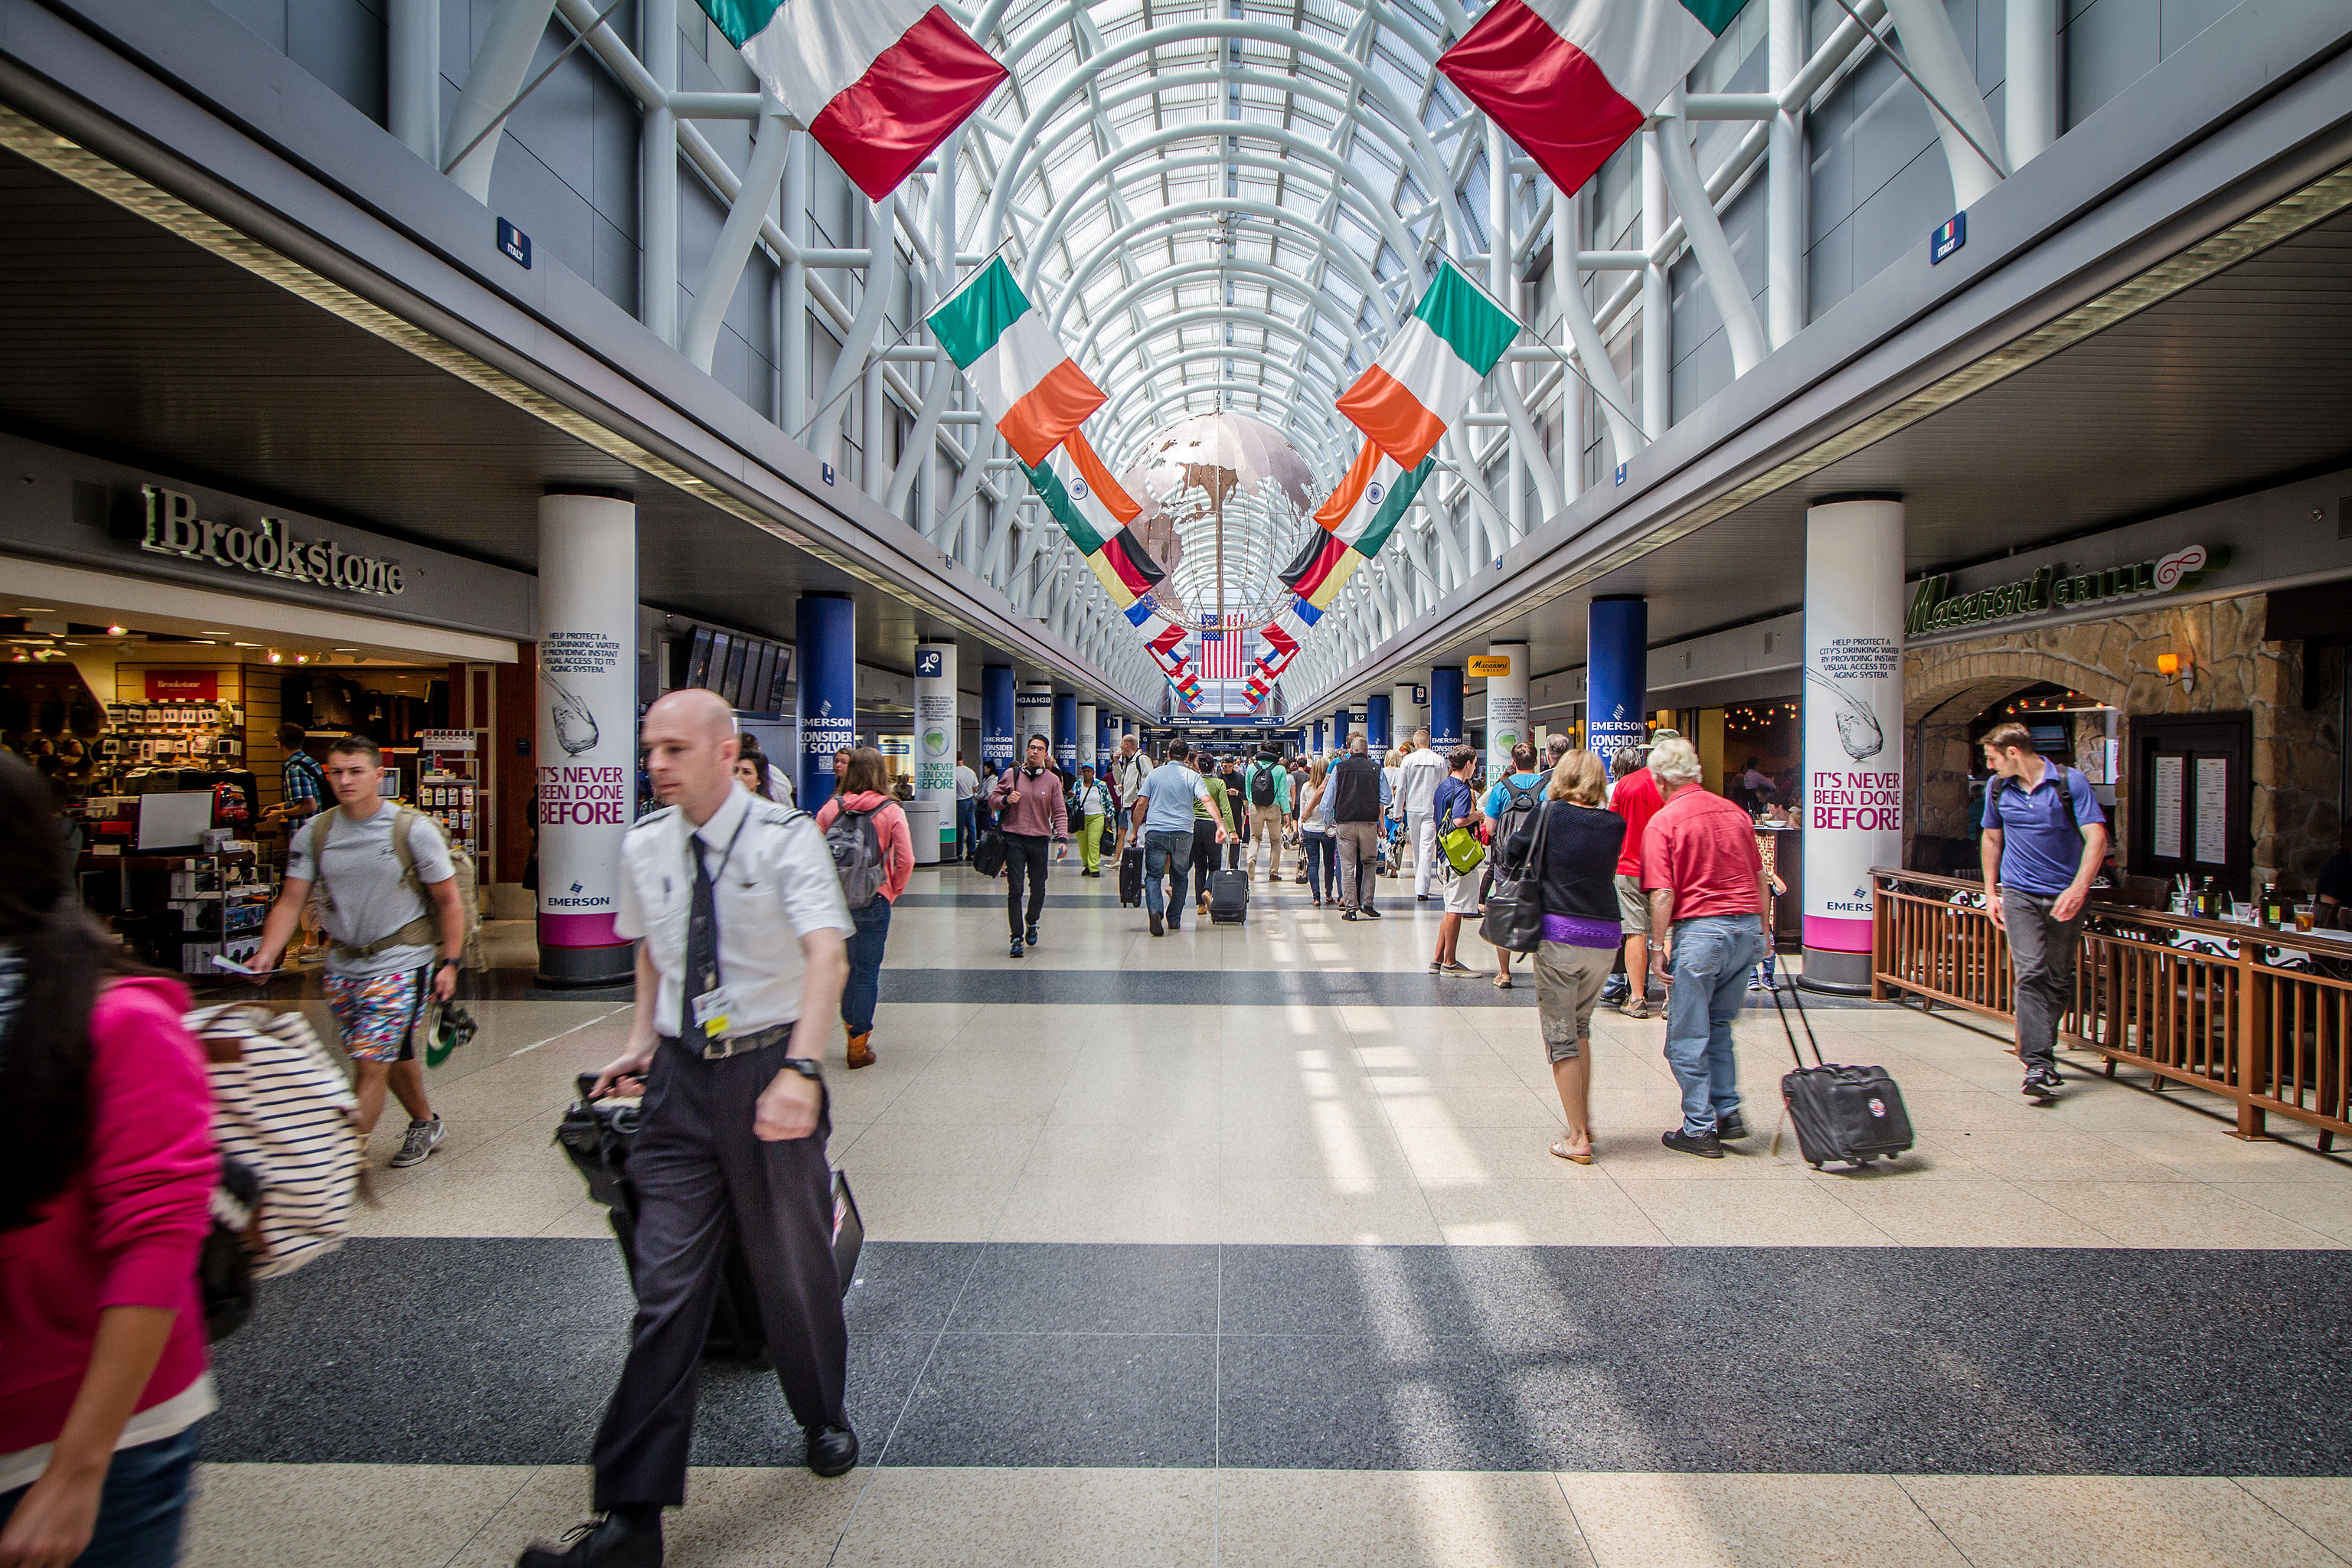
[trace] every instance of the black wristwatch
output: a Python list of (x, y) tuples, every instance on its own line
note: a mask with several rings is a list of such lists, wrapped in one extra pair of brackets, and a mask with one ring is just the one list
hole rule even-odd
[(814, 1059), (788, 1057), (781, 1059), (782, 1068), (797, 1072), (808, 1079), (820, 1083), (824, 1081), (820, 1063)]

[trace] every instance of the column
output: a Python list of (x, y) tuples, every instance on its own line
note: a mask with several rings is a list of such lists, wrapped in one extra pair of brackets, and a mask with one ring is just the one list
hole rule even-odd
[(635, 815), (637, 660), (636, 515), (633, 500), (621, 493), (544, 494), (539, 502), (539, 599), (542, 629), (538, 649), (537, 766), (541, 876), (537, 926), (541, 981), (557, 984), (605, 984), (624, 980), (634, 971), (634, 946), (614, 930), (621, 842)]
[(1044, 736), (1047, 742), (1050, 754), (1053, 739), (1053, 718), (1054, 694), (1050, 682), (1024, 683), (1016, 699), (1016, 721), (1013, 756), (1015, 761), (1025, 761), (1028, 745), (1033, 736)]
[(1391, 732), (1391, 697), (1384, 693), (1375, 693), (1368, 697), (1364, 714), (1368, 748), (1376, 755), (1384, 753), (1395, 744)]
[(1533, 742), (1528, 725), (1529, 650), (1526, 643), (1498, 643), (1490, 645), (1484, 668), (1486, 679), (1486, 776), (1493, 781), (1509, 773), (1511, 748), (1523, 742)]
[(1594, 598), (1588, 608), (1588, 670), (1585, 747), (1598, 753), (1614, 773), (1614, 754), (1622, 747), (1645, 747), (1647, 601), (1638, 597)]
[(953, 642), (935, 641), (917, 645), (913, 703), (916, 757), (916, 788), (918, 799), (936, 805), (939, 812), (939, 843), (941, 858), (951, 858), (962, 847), (957, 844), (958, 816), (955, 795), (955, 759), (960, 737), (957, 652)]
[(1429, 689), (1422, 685), (1409, 682), (1398, 682), (1391, 687), (1390, 694), (1390, 716), (1394, 743), (1401, 743), (1430, 721), (1423, 705), (1429, 697)]
[(797, 687), (795, 721), (796, 799), (800, 809), (813, 813), (834, 795), (836, 784), (832, 762), (836, 749), (855, 744), (856, 724), (855, 655), (856, 619), (854, 600), (841, 595), (803, 595), (795, 605)]
[(1345, 752), (1349, 746), (1350, 731), (1350, 714), (1349, 710), (1343, 708), (1335, 711), (1332, 722), (1333, 751), (1335, 754)]
[(1098, 779), (1106, 773), (1117, 753), (1120, 733), (1120, 721), (1117, 715), (1106, 712), (1100, 714), (1094, 731), (1095, 762)]
[(1428, 692), (1430, 700), (1427, 727), (1430, 731), (1432, 749), (1444, 756), (1464, 742), (1463, 705), (1465, 671), (1461, 666), (1444, 666), (1433, 668)]
[(1866, 497), (1820, 500), (1808, 509), (1805, 611), (1805, 674), (1801, 724), (1806, 823), (1802, 848), (1803, 984), (1811, 989), (1856, 994), (1869, 989), (1873, 937), (1871, 868), (1900, 865), (1903, 796), (1905, 507), (1899, 498)]
[(1015, 752), (1015, 724), (1016, 700), (1014, 671), (1008, 666), (984, 665), (982, 675), (980, 771), (984, 778), (992, 778), (1012, 761)]
[(1054, 697), (1051, 708), (1053, 752), (1055, 766), (1073, 774), (1078, 763), (1077, 746), (1079, 707), (1076, 693), (1062, 693)]
[(1318, 720), (1313, 721), (1309, 739), (1310, 755), (1328, 755), (1328, 721)]
[(1076, 721), (1073, 735), (1075, 759), (1072, 767), (1093, 766), (1100, 778), (1103, 765), (1100, 752), (1100, 724), (1097, 704), (1078, 700), (1076, 705)]

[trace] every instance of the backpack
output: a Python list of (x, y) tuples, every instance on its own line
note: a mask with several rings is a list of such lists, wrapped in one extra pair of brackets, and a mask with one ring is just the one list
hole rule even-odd
[(241, 1237), (252, 1279), (276, 1279), (340, 1247), (348, 1234), (361, 1156), (352, 1121), (357, 1104), (342, 1068), (331, 1057), (302, 1014), (239, 1004), (198, 1008), (183, 1020), (205, 1048), (214, 1101), (213, 1126), (215, 1142), (230, 1173), (214, 1204), (216, 1221), (223, 1218), (226, 1196), (242, 1199), (228, 1227)]
[[(2063, 765), (2053, 765), (2047, 773), (2058, 784), (2058, 794), (2069, 827), (2080, 832), (2080, 825), (2071, 789), (2072, 777), (2078, 771)], [(1999, 804), (2000, 795), (2018, 782), (2007, 775), (1995, 773), (1988, 784), (1983, 826), (1998, 831), (2001, 826)]]
[(1497, 848), (1507, 844), (1529, 816), (1540, 808), (1540, 798), (1534, 791), (1506, 783), (1508, 793), (1506, 806), (1495, 828), (1493, 842)]
[(1248, 788), (1250, 804), (1257, 807), (1272, 807), (1277, 801), (1277, 792), (1271, 764), (1261, 761), (1254, 765), (1251, 771)]
[[(460, 957), (462, 968), (483, 968), (479, 934), (482, 922), (474, 863), (471, 855), (450, 841), (436, 820), (409, 805), (396, 806), (392, 837), (402, 882), (425, 906), (425, 913), (388, 933), (356, 946), (331, 941), (331, 949), (345, 959), (372, 957), (394, 946), (435, 946), (439, 939), (439, 919), (419, 879), (410, 833), (415, 821), (425, 820), (441, 837), (452, 862), (459, 900), (466, 917), (464, 950)], [(307, 827), (309, 854), (319, 901), (331, 913), (334, 907), (331, 889), (320, 872), (322, 854), (336, 818), (343, 815), (339, 807), (331, 805), (311, 818)]]
[(885, 856), (870, 811), (858, 811), (843, 805), (824, 833), (825, 841), (842, 885), (845, 904), (853, 910), (869, 908), (886, 879)]

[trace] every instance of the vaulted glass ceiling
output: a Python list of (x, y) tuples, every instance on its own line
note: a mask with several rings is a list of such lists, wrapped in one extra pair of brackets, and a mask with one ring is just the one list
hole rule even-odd
[[(1443, 46), (1436, 7), (1425, 0), (1000, 0), (973, 6), (967, 18), (1014, 76), (962, 134), (956, 204), (961, 250), (1004, 253), (1080, 363), (1110, 395), (1087, 430), (1116, 472), (1127, 470), (1153, 430), (1223, 406), (1280, 428), (1326, 489), (1354, 455), (1359, 437), (1332, 405), (1377, 353), (1401, 308), (1410, 309), (1433, 253), (1483, 250), (1486, 171), (1480, 121), (1432, 66)], [(1297, 513), (1261, 506), (1228, 516), (1228, 558), (1246, 578), (1264, 577), (1292, 552)]]

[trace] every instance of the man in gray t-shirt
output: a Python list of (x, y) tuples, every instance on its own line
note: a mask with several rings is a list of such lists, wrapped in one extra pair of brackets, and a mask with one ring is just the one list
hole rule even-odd
[[(410, 1112), (411, 1123), (393, 1167), (413, 1166), (430, 1155), (446, 1132), (425, 1091), (422, 1068), (411, 1049), (412, 1027), (427, 996), (446, 1002), (453, 994), (467, 921), (449, 848), (436, 822), (420, 813), (408, 813), (407, 845), (415, 865), (415, 887), (404, 874), (393, 839), (402, 809), (379, 795), (382, 753), (366, 739), (349, 735), (330, 747), (325, 773), (337, 805), (293, 831), (282, 893), (269, 914), (252, 968), (259, 978), (273, 973), (315, 885), (330, 945), (325, 981), (328, 1000), (356, 1071), (358, 1128), (362, 1141), (373, 1131), (388, 1089)], [(435, 963), (435, 936), (446, 957)]]

